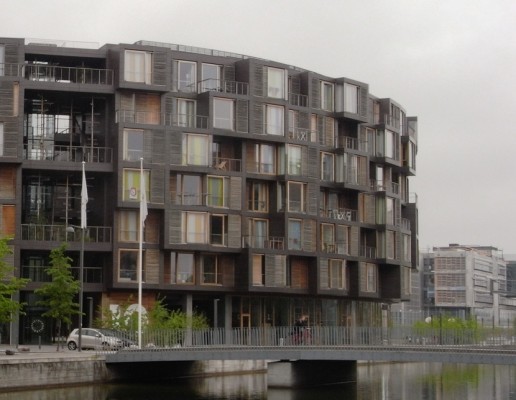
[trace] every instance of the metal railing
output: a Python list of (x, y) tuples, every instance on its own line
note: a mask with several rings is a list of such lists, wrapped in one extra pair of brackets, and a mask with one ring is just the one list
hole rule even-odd
[(215, 169), (223, 171), (241, 172), (241, 167), (242, 161), (241, 159), (221, 158), (214, 158), (212, 161), (212, 167)]
[(319, 215), (322, 217), (330, 218), (338, 220), (347, 221), (357, 221), (357, 214), (358, 216), (357, 210), (348, 209), (344, 208), (339, 208), (337, 209), (320, 209)]
[(292, 105), (296, 106), (307, 107), (308, 105), (308, 96), (306, 95), (299, 94), (293, 93), (289, 93), (289, 103)]
[(248, 248), (270, 249), (279, 250), (285, 250), (285, 237), (261, 236), (242, 236), (242, 247)]
[(360, 257), (363, 257), (367, 258), (372, 259), (376, 258), (377, 250), (375, 247), (365, 246), (361, 246), (360, 249)]
[[(51, 266), (22, 266), (22, 277), (27, 278), (31, 280), (31, 282), (52, 282), (52, 277), (47, 273), (47, 269)], [(103, 275), (101, 267), (83, 267), (83, 282), (88, 283), (103, 283)], [(73, 278), (77, 280), (79, 279), (80, 271), (80, 267), (72, 267), (71, 270)]]
[(289, 128), (289, 132), (288, 133), (289, 139), (291, 139), (299, 141), (308, 142), (314, 141), (316, 140), (311, 138), (314, 137), (315, 139), (316, 132), (311, 131), (311, 129), (296, 127), (292, 128)]
[[(82, 233), (80, 229), (75, 229), (74, 232), (67, 232), (67, 227), (64, 225), (54, 225), (32, 224), (21, 224), (22, 234), (22, 240), (46, 241), (69, 242), (80, 242)], [(84, 230), (85, 242), (90, 243), (110, 243), (112, 240), (112, 232), (111, 227), (95, 226), (89, 226)]]
[(197, 115), (189, 114), (164, 114), (164, 125), (169, 126), (182, 127), (204, 129), (208, 129), (208, 116)]
[(127, 123), (142, 124), (157, 125), (164, 124), (164, 115), (159, 112), (155, 111), (144, 111), (122, 110), (116, 110), (116, 123)]
[(99, 69), (80, 67), (71, 67), (55, 66), (43, 64), (20, 64), (18, 70), (18, 75), (30, 81), (36, 81), (83, 84), (104, 85), (113, 85), (113, 70), (109, 69)]
[(112, 163), (112, 148), (104, 147), (71, 146), (51, 145), (45, 145), (41, 148), (30, 145), (24, 145), (24, 158), (28, 160), (62, 161), (75, 162), (81, 162), (83, 161), (97, 163)]
[(241, 95), (248, 95), (249, 91), (249, 84), (245, 82), (230, 81), (215, 79), (207, 79), (197, 83), (197, 92), (200, 93), (211, 91)]

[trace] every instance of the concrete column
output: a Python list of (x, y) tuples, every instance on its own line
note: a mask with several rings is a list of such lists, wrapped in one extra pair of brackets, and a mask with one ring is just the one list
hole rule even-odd
[(357, 378), (357, 365), (356, 361), (342, 361), (302, 360), (297, 361), (286, 361), (272, 362), (268, 363), (267, 380), (268, 387), (309, 387), (327, 384), (356, 382)]
[(232, 344), (232, 339), (231, 335), (232, 329), (232, 296), (230, 295), (225, 295), (224, 300), (224, 317), (225, 339), (225, 343), (228, 344)]
[(193, 315), (193, 298), (192, 294), (186, 294), (184, 297), (184, 307), (187, 317), (188, 325), (186, 330), (186, 334), (184, 342), (185, 347), (186, 346), (191, 346), (192, 344), (192, 330), (191, 319)]

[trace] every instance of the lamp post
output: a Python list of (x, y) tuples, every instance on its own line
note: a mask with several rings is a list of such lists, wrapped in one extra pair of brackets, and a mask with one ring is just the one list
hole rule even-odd
[[(81, 352), (82, 344), (82, 335), (83, 299), (83, 280), (84, 258), (84, 228), (79, 228), (81, 231), (81, 245), (80, 250), (79, 273), (79, 281), (80, 285), (79, 290), (79, 324), (78, 345), (78, 351)], [(68, 226), (66, 229), (67, 232), (75, 232), (74, 226)]]

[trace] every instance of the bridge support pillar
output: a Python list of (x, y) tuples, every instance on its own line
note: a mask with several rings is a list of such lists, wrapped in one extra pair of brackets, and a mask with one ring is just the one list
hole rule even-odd
[(356, 382), (357, 378), (357, 365), (356, 361), (350, 361), (301, 360), (297, 361), (281, 361), (268, 363), (267, 384), (270, 387), (305, 387), (348, 382)]

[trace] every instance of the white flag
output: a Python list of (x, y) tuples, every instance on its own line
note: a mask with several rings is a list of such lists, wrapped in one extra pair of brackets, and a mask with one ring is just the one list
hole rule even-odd
[(88, 202), (88, 197), (86, 180), (85, 173), (85, 162), (83, 162), (82, 165), (82, 179), (81, 200), (81, 226), (80, 224), (81, 229), (85, 229), (87, 226), (87, 219), (86, 206)]
[(140, 181), (140, 216), (142, 228), (144, 226), (145, 220), (147, 216), (148, 212), (146, 197), (146, 189), (144, 176), (142, 170)]

